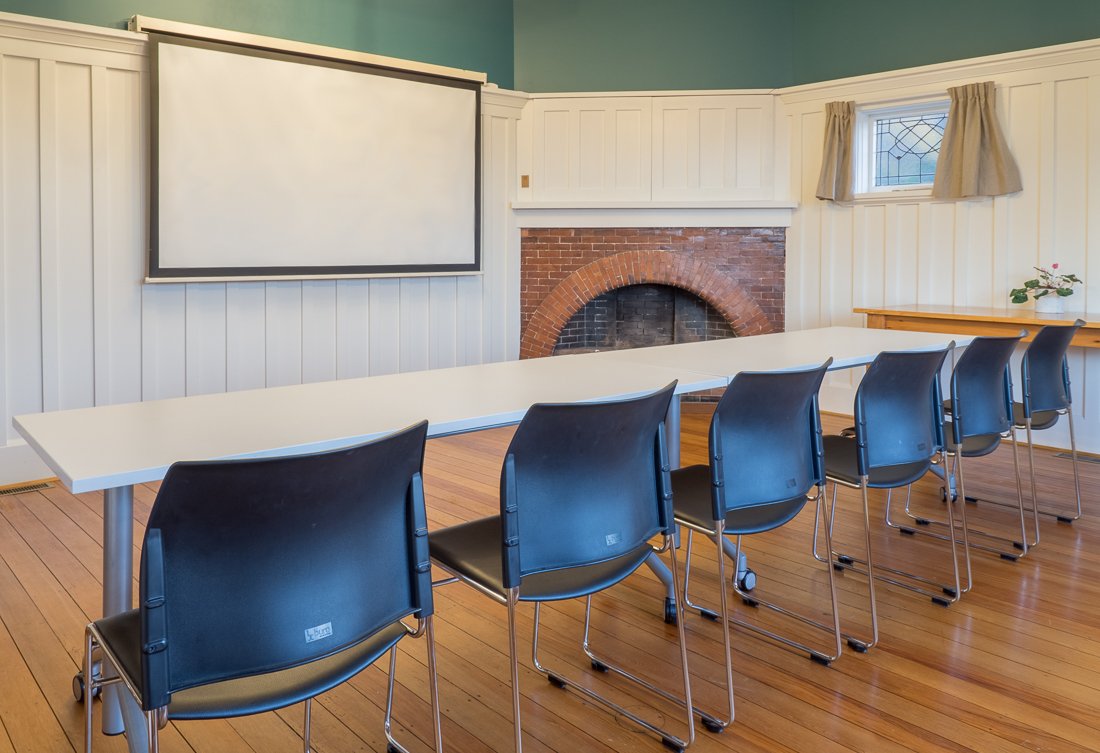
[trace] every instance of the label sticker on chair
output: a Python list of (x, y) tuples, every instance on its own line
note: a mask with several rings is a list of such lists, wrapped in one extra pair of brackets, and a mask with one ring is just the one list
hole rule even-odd
[(333, 633), (331, 622), (326, 623), (313, 627), (305, 629), (305, 642), (310, 643), (331, 636)]
[(620, 543), (621, 541), (621, 533), (611, 533), (606, 535), (605, 536), (605, 541), (607, 546), (610, 547)]

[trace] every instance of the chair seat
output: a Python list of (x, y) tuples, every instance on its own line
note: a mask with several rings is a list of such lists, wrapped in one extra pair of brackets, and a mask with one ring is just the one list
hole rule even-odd
[[(677, 521), (713, 531), (715, 523), (713, 516), (711, 472), (708, 465), (695, 465), (673, 471), (671, 475), (673, 492), (674, 514)], [(768, 531), (783, 525), (795, 517), (806, 504), (806, 495), (770, 503), (734, 508), (726, 512), (724, 533), (731, 535), (746, 535)]]
[[(964, 438), (962, 446), (962, 457), (980, 457), (992, 453), (999, 445), (1002, 438), (999, 434), (990, 434), (968, 437)], [(957, 448), (953, 438), (953, 429), (951, 421), (945, 420), (946, 445), (948, 452), (954, 454)]]
[[(499, 516), (492, 516), (430, 532), (429, 537), (429, 548), (432, 559), (448, 570), (479, 585), (504, 599), (507, 594), (503, 584), (501, 520)], [(638, 548), (618, 557), (595, 564), (565, 568), (529, 574), (522, 578), (519, 595), (521, 601), (546, 601), (568, 599), (591, 594), (614, 585), (635, 571), (653, 551), (649, 545), (644, 544)]]
[[(1033, 411), (1031, 419), (1031, 425), (1033, 430), (1041, 430), (1049, 428), (1054, 425), (1058, 420), (1060, 414), (1056, 411)], [(1013, 420), (1017, 428), (1025, 428), (1025, 415), (1022, 403), (1016, 402), (1013, 405)]]
[[(858, 467), (857, 444), (854, 437), (828, 435), (823, 438), (826, 478), (859, 487), (860, 479)], [(868, 481), (868, 488), (895, 488), (912, 483), (924, 476), (932, 464), (929, 460), (910, 463), (878, 467), (871, 470)]]
[[(304, 701), (341, 684), (367, 667), (398, 642), (407, 632), (399, 622), (395, 622), (356, 644), (325, 658), (292, 668), (251, 676), (206, 684), (173, 693), (167, 712), (170, 719), (193, 720), (231, 717), (266, 712)], [(99, 620), (94, 623), (99, 643), (118, 659), (119, 669), (126, 674), (134, 687), (142, 691), (143, 681), (141, 669), (141, 627), (139, 610), (132, 610), (121, 614)]]

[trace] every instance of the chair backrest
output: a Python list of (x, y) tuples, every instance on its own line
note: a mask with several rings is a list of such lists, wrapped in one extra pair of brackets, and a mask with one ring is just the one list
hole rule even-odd
[(952, 423), (953, 440), (959, 445), (967, 437), (1004, 433), (1010, 429), (1012, 418), (1012, 390), (1010, 360), (1025, 331), (1014, 337), (976, 337), (965, 349), (957, 361), (951, 377)]
[(1086, 323), (1078, 318), (1072, 325), (1047, 325), (1039, 330), (1025, 352), (1021, 364), (1022, 398), (1024, 414), (1029, 417), (1035, 412), (1067, 409), (1071, 403), (1070, 381), (1066, 354), (1069, 346), (1078, 329)]
[(805, 494), (824, 479), (823, 453), (817, 395), (827, 369), (832, 363), (831, 358), (819, 367), (807, 370), (778, 372), (741, 372), (734, 377), (715, 409), (710, 428), (710, 446), (714, 520), (721, 520), (732, 509), (788, 500)]
[(670, 531), (673, 523), (669, 469), (664, 432), (664, 420), (676, 383), (656, 392), (629, 400), (567, 404), (537, 404), (531, 407), (518, 427), (507, 452), (501, 474), (501, 514), (503, 522), (503, 571), (505, 588), (517, 587), (524, 575), (607, 561), (636, 549), (654, 535)]
[(855, 412), (858, 470), (861, 475), (867, 475), (874, 468), (929, 461), (944, 446), (943, 413), (939, 373), (947, 355), (955, 345), (951, 342), (946, 348), (936, 350), (889, 352), (880, 353), (869, 367), (858, 388), (855, 400)]
[(425, 617), (433, 611), (421, 469), (427, 422), (374, 441), (324, 453), (268, 459), (176, 463), (169, 469), (151, 511), (141, 557), (140, 591), (145, 709), (164, 706), (176, 690), (298, 666), (353, 645), (396, 620), (414, 614)]

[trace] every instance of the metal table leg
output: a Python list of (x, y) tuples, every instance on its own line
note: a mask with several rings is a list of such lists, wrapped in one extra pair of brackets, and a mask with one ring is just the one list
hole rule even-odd
[[(110, 616), (132, 609), (133, 547), (133, 486), (128, 486), (105, 489), (104, 496), (103, 604), (103, 615)], [(143, 712), (125, 689), (116, 684), (103, 688), (102, 701), (102, 729), (105, 734), (114, 735), (126, 731), (129, 750), (135, 753), (148, 750)]]

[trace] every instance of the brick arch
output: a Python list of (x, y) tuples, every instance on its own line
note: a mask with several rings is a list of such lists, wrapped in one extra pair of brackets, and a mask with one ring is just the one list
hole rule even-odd
[(594, 261), (578, 269), (563, 280), (550, 292), (533, 313), (521, 339), (520, 358), (531, 358), (551, 355), (562, 329), (575, 313), (594, 298), (613, 289), (638, 284), (661, 284), (683, 289), (699, 297), (715, 308), (729, 323), (736, 335), (743, 336), (772, 332), (773, 328), (763, 310), (736, 282), (710, 265), (693, 260), (689, 254), (655, 250), (623, 252)]

